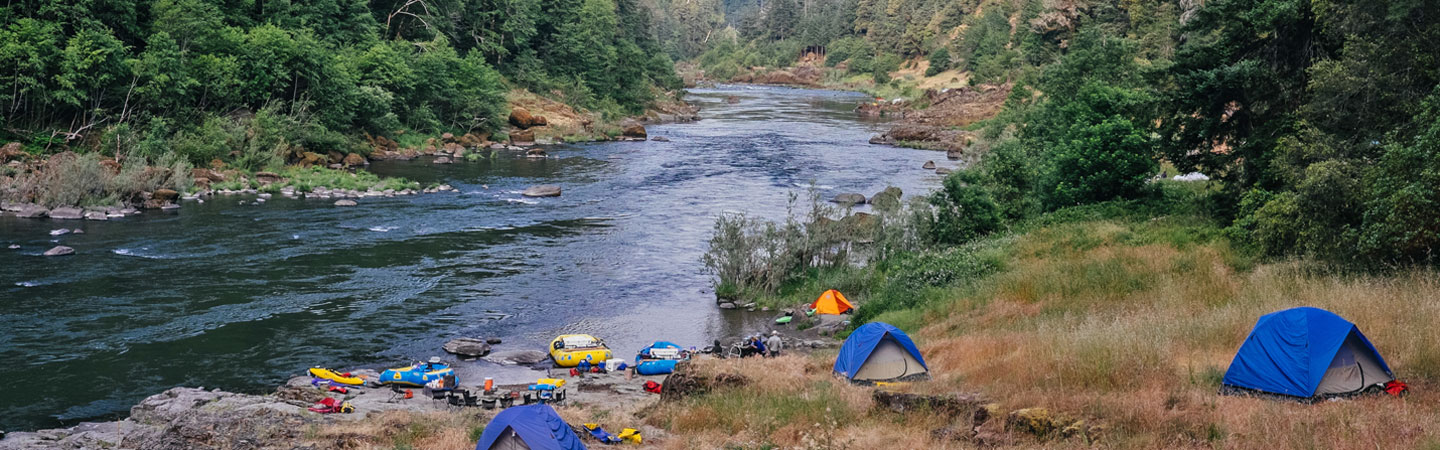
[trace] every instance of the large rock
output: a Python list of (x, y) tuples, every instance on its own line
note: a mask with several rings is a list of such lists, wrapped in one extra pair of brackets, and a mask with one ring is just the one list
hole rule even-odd
[(522, 107), (517, 107), (512, 109), (509, 119), (510, 124), (522, 129), (527, 129), (532, 127), (549, 125), (547, 120), (544, 116), (533, 115), (526, 109)]
[(935, 169), (937, 167), (934, 161), (927, 161), (922, 165), (922, 169), (931, 170)]
[(335, 202), (333, 206), (356, 206), (358, 203), (353, 200), (346, 199), (342, 199)]
[(475, 338), (461, 337), (450, 341), (444, 344), (442, 348), (447, 352), (458, 355), (473, 358), (485, 356), (491, 352), (491, 346), (484, 340)]
[(84, 219), (84, 210), (77, 207), (64, 206), (66, 207), (58, 207), (49, 211), (49, 217), (53, 219), (72, 220)]
[(272, 172), (262, 172), (264, 171), (255, 173), (256, 181), (262, 184), (267, 184), (278, 183), (284, 180), (280, 175)]
[(432, 162), (435, 164), (451, 164), (453, 161), (448, 157), (442, 156), (437, 158)]
[(0, 163), (4, 163), (8, 161), (12, 158), (16, 158), (20, 156), (24, 155), (23, 145), (18, 142), (10, 142), (1, 147), (0, 148)]
[(648, 137), (647, 132), (643, 125), (637, 121), (632, 120), (628, 120), (622, 123), (622, 137), (630, 139), (644, 140)]
[(871, 197), (868, 202), (877, 208), (883, 210), (889, 210), (898, 209), (901, 204), (901, 198), (903, 193), (900, 188), (888, 185), (885, 189)]
[(866, 198), (863, 194), (855, 193), (841, 193), (843, 194), (838, 194), (831, 200), (832, 202), (844, 205), (861, 205), (866, 203)]
[(509, 135), (511, 143), (515, 145), (533, 145), (535, 141), (535, 136), (533, 130), (517, 130), (510, 133)]
[(73, 248), (65, 246), (57, 246), (50, 249), (43, 253), (44, 256), (63, 256), (75, 254), (75, 250)]
[(108, 220), (108, 216), (106, 212), (102, 211), (89, 211), (85, 213), (85, 219), (88, 220), (99, 221), (103, 221)]
[(562, 188), (557, 185), (539, 185), (526, 188), (520, 195), (527, 197), (556, 197), (562, 195)]
[(170, 189), (157, 189), (153, 194), (152, 198), (157, 199), (163, 201), (174, 201), (178, 199), (179, 195), (177, 191)]
[(352, 167), (365, 166), (369, 164), (368, 160), (364, 157), (356, 153), (350, 153), (343, 158), (343, 164), (348, 167)]
[(45, 218), (49, 213), (49, 209), (35, 204), (26, 204), (13, 211), (17, 217), (24, 218)]
[(545, 360), (549, 356), (545, 352), (534, 350), (512, 350), (508, 351), (494, 352), (483, 358), (487, 361), (507, 365), (532, 365), (537, 364)]

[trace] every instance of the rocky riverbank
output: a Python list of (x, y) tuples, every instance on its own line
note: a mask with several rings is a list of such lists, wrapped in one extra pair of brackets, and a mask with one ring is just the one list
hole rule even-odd
[[(476, 407), (459, 408), (424, 396), (421, 389), (411, 389), (413, 396), (408, 399), (386, 387), (350, 387), (346, 393), (331, 392), (325, 384), (315, 384), (310, 376), (295, 376), (269, 394), (248, 394), (201, 387), (176, 387), (147, 398), (132, 407), (127, 418), (110, 422), (88, 422), (65, 428), (5, 434), (0, 440), (0, 450), (69, 449), (129, 449), (266, 448), (351, 449), (378, 445), (388, 425), (398, 421), (460, 422), (482, 426), (498, 411)], [(675, 376), (643, 376), (625, 372), (586, 374), (581, 377), (570, 376), (567, 369), (535, 369), (534, 378), (566, 378), (565, 399), (558, 406), (573, 426), (619, 416), (635, 420), (657, 404), (662, 396), (643, 390), (648, 380), (667, 386)], [(668, 432), (660, 427), (638, 421), (606, 424), (618, 431), (619, 426), (640, 428), (648, 443), (662, 442)], [(348, 403), (355, 408), (353, 413), (320, 414), (307, 409), (327, 397)], [(463, 375), (460, 388), (479, 393), (483, 388), (483, 381), (481, 367), (456, 368)], [(813, 341), (787, 338), (787, 347), (798, 354), (808, 353), (813, 348), (831, 348), (837, 343), (833, 340)], [(682, 374), (675, 388), (667, 388), (672, 398), (687, 395), (697, 387), (694, 376)], [(376, 370), (358, 369), (350, 374), (372, 381), (380, 379)], [(497, 392), (525, 390), (525, 384), (497, 385)], [(510, 362), (509, 357), (495, 352), (485, 360)], [(529, 358), (529, 351), (512, 351), (507, 353)], [(474, 437), (463, 434), (472, 446)]]

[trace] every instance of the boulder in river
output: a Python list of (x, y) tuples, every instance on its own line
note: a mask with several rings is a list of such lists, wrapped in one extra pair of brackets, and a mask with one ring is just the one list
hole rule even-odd
[(557, 185), (539, 185), (526, 188), (520, 195), (527, 197), (556, 197), (562, 195), (562, 188)]
[(484, 356), (490, 353), (492, 347), (486, 341), (476, 338), (463, 337), (449, 341), (441, 347), (447, 352), (465, 357), (476, 358)]
[(927, 161), (922, 165), (922, 169), (928, 170), (932, 170), (936, 168), (936, 165), (934, 161)]
[(53, 219), (72, 220), (84, 219), (84, 213), (83, 209), (76, 207), (65, 206), (63, 207), (58, 207), (49, 211), (49, 217)]
[(946, 152), (947, 159), (952, 160), (959, 160), (963, 155), (963, 151), (958, 149), (951, 149)]
[(353, 200), (346, 199), (342, 199), (335, 202), (333, 206), (356, 206), (358, 203)]
[(85, 219), (88, 220), (101, 221), (108, 220), (108, 216), (106, 212), (100, 211), (90, 211), (85, 213)]
[(889, 186), (883, 190), (870, 198), (869, 203), (883, 210), (887, 210), (898, 209), (903, 192), (899, 187)]
[(843, 193), (837, 195), (831, 200), (832, 202), (844, 205), (861, 205), (866, 203), (866, 198), (863, 194), (855, 193)]
[(640, 140), (645, 140), (647, 137), (647, 132), (643, 125), (639, 122), (632, 119), (624, 121), (621, 125), (622, 129), (622, 137), (627, 139)]
[(650, 138), (652, 141), (661, 142), (670, 142), (670, 141), (667, 137), (663, 136), (655, 136)]
[(437, 158), (432, 162), (435, 164), (451, 164), (452, 160), (448, 157), (447, 157), (442, 156)]
[(75, 254), (75, 250), (73, 248), (66, 246), (57, 246), (50, 249), (43, 253), (44, 256), (63, 256)]
[(482, 359), (488, 361), (504, 365), (530, 365), (537, 364), (545, 360), (548, 356), (545, 352), (534, 350), (512, 350), (510, 351), (493, 352)]
[(52, 236), (59, 236), (71, 233), (71, 230), (66, 228), (62, 228), (58, 229), (50, 230), (49, 235)]
[(526, 157), (535, 157), (542, 158), (547, 156), (547, 152), (540, 148), (532, 148), (526, 151)]
[(350, 153), (344, 157), (342, 162), (346, 166), (350, 167), (365, 166), (369, 164), (368, 160), (364, 157), (356, 153)]
[(491, 337), (485, 339), (485, 343), (492, 345), (497, 345), (502, 343), (502, 339), (497, 337)]

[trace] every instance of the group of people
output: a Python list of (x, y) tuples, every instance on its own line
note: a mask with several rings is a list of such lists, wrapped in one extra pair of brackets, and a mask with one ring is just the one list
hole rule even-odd
[(768, 338), (759, 334), (748, 337), (741, 349), (740, 357), (757, 356), (774, 357), (779, 356), (783, 346), (783, 342), (779, 335), (778, 331), (772, 331)]

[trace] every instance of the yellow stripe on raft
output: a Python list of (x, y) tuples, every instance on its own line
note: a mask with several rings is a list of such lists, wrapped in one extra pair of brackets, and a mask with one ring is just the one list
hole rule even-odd
[(328, 369), (320, 368), (311, 368), (308, 373), (313, 377), (332, 381), (337, 383), (349, 385), (364, 385), (364, 380), (358, 377), (347, 377)]

